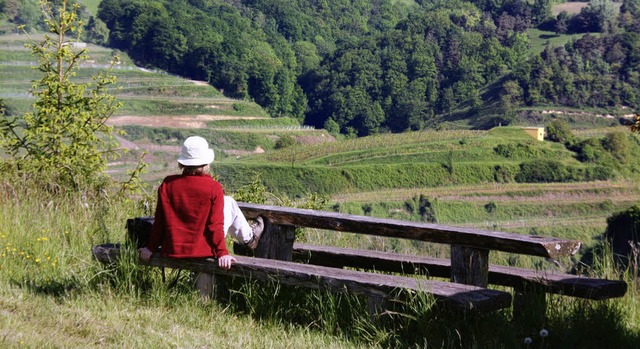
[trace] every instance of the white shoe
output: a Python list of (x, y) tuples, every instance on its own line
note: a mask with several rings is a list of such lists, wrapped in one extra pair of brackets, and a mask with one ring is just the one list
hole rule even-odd
[(264, 222), (262, 218), (263, 217), (258, 216), (253, 222), (251, 225), (253, 236), (246, 244), (250, 249), (254, 250), (257, 246), (261, 236), (264, 229)]

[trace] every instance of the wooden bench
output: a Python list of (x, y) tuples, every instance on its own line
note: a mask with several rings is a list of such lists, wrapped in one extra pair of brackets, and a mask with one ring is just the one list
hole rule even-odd
[[(451, 260), (378, 251), (342, 248), (295, 243), (293, 247), (293, 259), (306, 263), (341, 268), (350, 267), (362, 269), (409, 274), (419, 274), (441, 278), (448, 278), (451, 273)], [(624, 281), (593, 278), (554, 271), (536, 270), (514, 267), (495, 265), (489, 265), (488, 284), (512, 287), (516, 290), (531, 289), (541, 289), (545, 292), (586, 299), (601, 300), (625, 296), (628, 287)]]
[[(546, 293), (554, 293), (589, 299), (605, 299), (624, 296), (628, 287), (624, 281), (580, 277), (575, 275), (502, 266), (489, 266), (489, 250), (557, 259), (574, 255), (580, 247), (580, 242), (575, 240), (455, 227), (430, 223), (412, 222), (311, 210), (238, 203), (247, 217), (266, 216), (270, 223), (282, 226), (296, 226), (379, 236), (410, 239), (435, 243), (449, 244), (451, 248), (450, 260), (436, 259), (423, 256), (410, 256), (372, 251), (352, 250), (352, 255), (359, 255), (363, 258), (351, 258), (340, 266), (412, 274), (422, 265), (422, 273), (437, 277), (449, 278), (453, 282), (485, 287), (491, 284), (513, 287), (514, 291), (513, 307), (514, 315), (518, 316), (527, 312), (527, 308), (546, 309)], [(316, 262), (321, 251), (335, 251), (315, 264), (334, 266), (348, 249), (316, 246), (312, 250), (309, 245), (296, 248), (291, 243), (291, 259), (295, 251), (297, 260), (301, 258), (301, 253), (306, 252), (306, 258), (311, 258), (312, 252), (316, 253)]]
[[(580, 241), (456, 227), (434, 224), (387, 219), (284, 207), (238, 203), (247, 218), (264, 217), (265, 231), (253, 259), (240, 257), (239, 262), (229, 271), (219, 270), (211, 260), (198, 262), (162, 258), (154, 256), (150, 265), (191, 270), (209, 274), (254, 277), (258, 279), (277, 279), (286, 284), (357, 292), (375, 297), (390, 297), (394, 289), (420, 290), (432, 294), (439, 299), (466, 309), (485, 311), (497, 310), (509, 306), (510, 294), (486, 288), (490, 284), (514, 287), (514, 312), (520, 312), (523, 304), (533, 302), (544, 306), (546, 293), (556, 293), (590, 299), (603, 299), (622, 296), (627, 291), (624, 281), (594, 279), (565, 274), (532, 271), (527, 269), (489, 265), (489, 252), (493, 250), (555, 259), (572, 255), (579, 249)], [(451, 245), (451, 259), (447, 260), (380, 252), (298, 244), (294, 245), (296, 227), (315, 228), (330, 231), (340, 231), (378, 236), (400, 238)], [(127, 224), (129, 238), (137, 241), (145, 240), (153, 220), (150, 216), (128, 220)], [(373, 270), (409, 274), (419, 273), (435, 277), (449, 278), (451, 282), (428, 280), (398, 275), (383, 275)], [(346, 266), (370, 270), (366, 271), (344, 270)], [(294, 257), (316, 265), (293, 262)]]
[[(509, 293), (467, 285), (402, 276), (347, 270), (278, 260), (240, 256), (236, 256), (237, 262), (229, 271), (219, 268), (215, 259), (187, 259), (165, 258), (155, 254), (149, 262), (140, 261), (141, 265), (187, 270), (206, 274), (248, 278), (263, 281), (274, 281), (287, 285), (330, 290), (340, 292), (352, 292), (367, 296), (374, 300), (373, 306), (377, 306), (386, 299), (402, 296), (402, 290), (427, 293), (450, 306), (469, 311), (486, 312), (507, 308), (511, 303), (511, 297)], [(93, 256), (102, 263), (116, 262), (119, 257), (121, 247), (115, 243), (93, 246)], [(210, 293), (213, 286), (205, 285), (205, 293)]]

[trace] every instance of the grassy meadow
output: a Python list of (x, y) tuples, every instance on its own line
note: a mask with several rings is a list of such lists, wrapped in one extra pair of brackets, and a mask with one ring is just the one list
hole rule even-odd
[[(577, 40), (581, 38), (585, 35), (584, 33), (576, 34), (558, 34), (554, 32), (550, 31), (546, 31), (534, 28), (530, 28), (527, 32), (529, 39), (530, 45), (529, 50), (532, 52), (539, 53), (543, 51), (546, 47), (560, 47), (569, 42)], [(589, 35), (599, 35), (599, 33), (592, 34)]]
[[(491, 348), (637, 348), (640, 337), (637, 279), (628, 273), (622, 275), (629, 283), (629, 292), (624, 298), (607, 301), (582, 301), (549, 294), (546, 317), (524, 323), (512, 320), (509, 310), (486, 315), (457, 314), (434, 304), (433, 299), (416, 295), (390, 312), (376, 317), (366, 315), (366, 300), (357, 297), (289, 288), (275, 284), (234, 283), (228, 303), (202, 301), (191, 287), (189, 276), (168, 270), (167, 281), (163, 281), (158, 269), (136, 266), (131, 248), (119, 265), (101, 266), (91, 258), (91, 246), (102, 243), (124, 241), (124, 222), (127, 218), (148, 214), (143, 198), (87, 197), (81, 193), (54, 196), (3, 182), (4, 194), (0, 201), (0, 307), (1, 348), (111, 347), (214, 348), (222, 343), (231, 348), (313, 348), (413, 348), (417, 347), (464, 348), (472, 347)], [(311, 231), (304, 234), (304, 240), (319, 243), (328, 242), (323, 232)], [(345, 233), (340, 237), (343, 243), (357, 244), (364, 241)], [(616, 277), (604, 262), (596, 270), (604, 276)], [(542, 329), (549, 331), (549, 337), (539, 337)], [(527, 347), (523, 341), (529, 336), (533, 344)]]
[[(217, 155), (211, 171), (232, 194), (258, 181), (268, 192), (269, 203), (285, 205), (314, 198), (325, 200), (324, 210), (503, 231), (579, 239), (584, 247), (575, 258), (555, 262), (492, 252), (492, 263), (567, 271), (598, 243), (609, 216), (638, 203), (640, 162), (634, 155), (625, 163), (607, 167), (576, 161), (576, 154), (559, 143), (536, 141), (516, 127), (500, 127), (489, 130), (441, 130), (379, 135), (338, 141), (324, 130), (307, 129), (291, 118), (271, 118), (254, 102), (228, 99), (209, 85), (138, 67), (122, 53), (89, 44), (88, 57), (77, 78), (88, 83), (91, 75), (104, 69), (116, 53), (123, 61), (113, 70), (119, 81), (112, 91), (123, 104), (110, 123), (127, 133), (120, 138), (124, 156), (109, 164), (108, 172), (116, 179), (121, 179), (141, 155), (149, 166), (142, 177), (147, 186), (142, 193), (124, 198), (111, 194), (66, 193), (54, 196), (5, 177), (0, 182), (0, 348), (220, 348), (429, 348), (640, 348), (640, 312), (638, 278), (632, 270), (616, 271), (607, 257), (596, 261), (588, 271), (593, 276), (625, 279), (630, 286), (626, 297), (605, 301), (583, 301), (550, 294), (545, 315), (526, 323), (514, 321), (510, 310), (479, 316), (451, 312), (420, 294), (379, 317), (368, 317), (366, 301), (358, 297), (289, 288), (275, 284), (234, 283), (228, 303), (201, 301), (191, 286), (190, 275), (168, 270), (165, 282), (159, 270), (136, 266), (133, 249), (119, 265), (101, 266), (91, 258), (91, 246), (104, 243), (125, 243), (126, 219), (153, 214), (155, 188), (165, 175), (177, 172), (175, 158), (183, 138), (196, 134), (208, 138)], [(33, 100), (27, 92), (35, 75), (23, 35), (0, 35), (0, 96), (15, 116), (28, 110)], [(309, 229), (298, 237), (303, 242), (448, 257), (448, 247), (412, 241)], [(552, 160), (563, 181), (549, 182), (526, 181), (536, 174), (523, 171), (523, 164), (546, 166)], [(574, 129), (577, 138), (602, 137), (612, 131), (629, 131), (618, 127)], [(276, 150), (276, 142), (286, 136), (294, 138), (296, 144)], [(638, 155), (640, 143), (638, 136), (629, 134), (631, 153)], [(90, 11), (95, 11), (98, 1), (85, 1)], [(539, 336), (542, 329), (549, 331), (549, 337)]]

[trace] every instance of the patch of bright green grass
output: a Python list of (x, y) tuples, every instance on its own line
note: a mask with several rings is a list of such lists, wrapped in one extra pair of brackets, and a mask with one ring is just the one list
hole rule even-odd
[(83, 1), (79, 1), (86, 6), (88, 12), (94, 16), (98, 15), (97, 14), (98, 6), (100, 4), (101, 0), (81, 0)]
[[(559, 35), (554, 32), (550, 31), (544, 31), (534, 28), (532, 28), (526, 31), (529, 37), (530, 47), (530, 52), (536, 54), (541, 52), (547, 47), (560, 47), (573, 40), (577, 40), (581, 38), (585, 35), (584, 33), (578, 34), (561, 34)], [(593, 33), (589, 35), (593, 35), (597, 36), (601, 34), (597, 33)]]

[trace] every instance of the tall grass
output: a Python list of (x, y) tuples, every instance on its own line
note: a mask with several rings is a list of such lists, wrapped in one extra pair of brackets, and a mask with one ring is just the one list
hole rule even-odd
[[(24, 187), (4, 185), (0, 202), (0, 330), (0, 347), (30, 347), (217, 347), (221, 345), (236, 348), (289, 347), (303, 348), (412, 347), (467, 348), (524, 348), (523, 338), (534, 334), (543, 327), (550, 333), (542, 345), (537, 337), (533, 344), (538, 348), (572, 347), (599, 348), (608, 339), (619, 347), (629, 348), (638, 347), (638, 313), (636, 277), (626, 273), (625, 277), (631, 285), (629, 294), (621, 299), (603, 302), (576, 301), (565, 297), (552, 297), (544, 323), (517, 323), (508, 310), (484, 315), (474, 315), (454, 312), (422, 294), (407, 294), (403, 301), (388, 304), (389, 311), (369, 316), (367, 299), (348, 294), (338, 294), (239, 280), (230, 280), (227, 302), (207, 302), (200, 299), (192, 287), (190, 274), (167, 270), (167, 280), (163, 282), (159, 268), (141, 267), (135, 263), (135, 251), (124, 244), (125, 258), (118, 264), (102, 266), (91, 258), (91, 246), (102, 243), (125, 241), (124, 224), (127, 218), (149, 214), (153, 203), (136, 200), (71, 193), (56, 195)], [(307, 242), (324, 243), (319, 232), (304, 235)], [(344, 233), (344, 244), (356, 241)], [(388, 244), (405, 244), (397, 240)]]
[(274, 322), (260, 322), (241, 312), (235, 312), (222, 303), (202, 303), (186, 278), (172, 288), (162, 281), (158, 270), (140, 267), (134, 263), (135, 250), (125, 248), (125, 258), (117, 265), (103, 266), (92, 259), (91, 250), (93, 245), (109, 242), (124, 242), (125, 233), (124, 224), (127, 218), (149, 214), (138, 201), (112, 199), (109, 203), (103, 199), (88, 198), (81, 194), (69, 194), (61, 197), (26, 188), (16, 188), (6, 184), (0, 198), (0, 297), (0, 347), (127, 347), (216, 347), (224, 343), (229, 347), (241, 348), (254, 347), (319, 347), (351, 348), (358, 347), (333, 336), (301, 327), (290, 327)]

